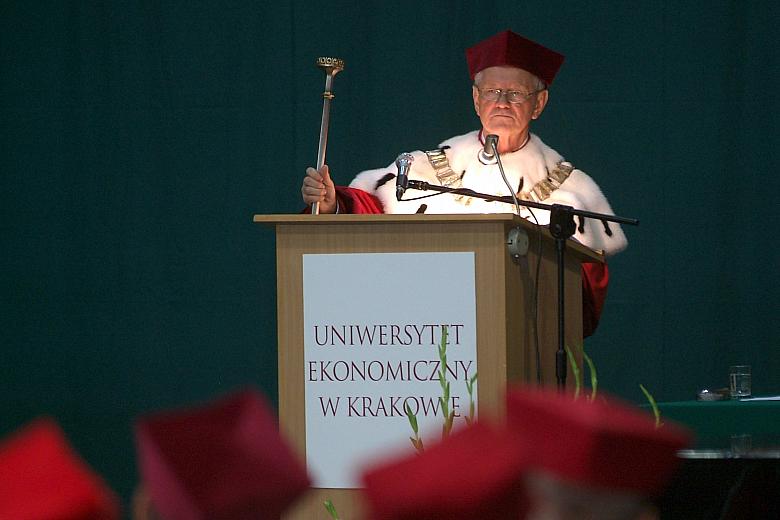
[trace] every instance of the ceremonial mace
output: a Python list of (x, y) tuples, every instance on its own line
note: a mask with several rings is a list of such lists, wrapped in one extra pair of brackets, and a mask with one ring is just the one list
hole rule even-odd
[[(317, 66), (325, 72), (326, 76), (325, 85), (325, 89), (323, 93), (323, 107), (320, 131), (316, 168), (318, 173), (325, 163), (325, 159), (329, 121), (330, 103), (334, 96), (331, 90), (334, 76), (339, 72), (344, 69), (344, 61), (338, 58), (326, 57), (319, 57), (317, 60)], [(319, 202), (313, 202), (311, 209), (311, 213), (315, 215), (319, 214)]]

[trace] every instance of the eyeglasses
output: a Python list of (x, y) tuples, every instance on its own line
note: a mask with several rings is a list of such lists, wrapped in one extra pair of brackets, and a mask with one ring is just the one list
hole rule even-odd
[(508, 103), (515, 104), (520, 104), (528, 101), (531, 97), (545, 89), (541, 89), (530, 92), (524, 92), (516, 90), (496, 89), (489, 88), (481, 89), (477, 87), (479, 93), (481, 98), (487, 101), (494, 102), (499, 100), (504, 94)]

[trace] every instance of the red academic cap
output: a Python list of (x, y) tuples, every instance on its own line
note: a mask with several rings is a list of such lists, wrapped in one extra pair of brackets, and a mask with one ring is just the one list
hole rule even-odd
[(507, 396), (508, 423), (523, 444), (529, 448), (529, 467), (542, 470), (564, 480), (592, 487), (633, 492), (651, 495), (661, 490), (668, 482), (677, 466), (676, 452), (688, 445), (691, 439), (690, 433), (682, 427), (667, 422), (657, 429), (653, 417), (632, 405), (624, 404), (611, 398), (599, 397), (592, 402), (585, 398), (574, 399), (571, 394), (563, 394), (549, 390), (509, 389)]
[(365, 472), (363, 478), (370, 520), (468, 520), (491, 520), (518, 519), (527, 509), (523, 485), (524, 454), (517, 442), (503, 431), (484, 422), (479, 422), (454, 433), (444, 441), (427, 448), (425, 452), (382, 464)]
[(118, 498), (71, 448), (63, 432), (53, 419), (42, 418), (34, 421), (0, 443), (0, 518), (18, 520), (113, 520), (119, 518)]
[(137, 420), (135, 430), (140, 472), (155, 509), (165, 520), (201, 520), (205, 518), (219, 520), (278, 519), (281, 513), (308, 489), (310, 482), (305, 468), (279, 433), (275, 415), (263, 396), (251, 390), (244, 390), (198, 408), (158, 414)]
[(472, 81), (477, 73), (489, 67), (501, 66), (521, 68), (537, 76), (548, 85), (552, 84), (554, 77), (564, 61), (564, 56), (539, 44), (510, 31), (506, 30), (488, 38), (467, 49), (466, 56)]

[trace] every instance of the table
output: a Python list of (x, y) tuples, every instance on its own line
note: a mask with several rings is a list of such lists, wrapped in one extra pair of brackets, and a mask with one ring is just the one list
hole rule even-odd
[(692, 401), (659, 403), (662, 421), (674, 421), (684, 424), (696, 433), (696, 443), (689, 449), (683, 450), (678, 454), (681, 459), (681, 469), (659, 503), (661, 519), (726, 519), (730, 518), (767, 519), (780, 518), (780, 401), (728, 401)]
[(673, 420), (689, 427), (696, 433), (697, 442), (694, 448), (700, 450), (723, 449), (731, 448), (732, 438), (750, 436), (765, 448), (780, 447), (780, 401), (747, 401), (728, 400), (724, 401), (691, 401), (659, 403), (662, 420)]

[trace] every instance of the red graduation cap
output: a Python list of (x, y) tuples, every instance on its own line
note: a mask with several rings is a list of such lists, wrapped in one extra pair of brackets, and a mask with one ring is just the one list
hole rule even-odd
[(596, 488), (634, 492), (650, 495), (660, 491), (668, 482), (677, 466), (676, 453), (690, 443), (691, 437), (689, 431), (669, 422), (656, 429), (654, 418), (632, 405), (627, 405), (610, 398), (600, 397), (592, 402), (585, 398), (574, 399), (571, 394), (563, 394), (549, 390), (509, 389), (507, 396), (508, 423), (521, 442), (529, 448), (529, 467), (542, 470), (564, 480)]
[(275, 415), (263, 397), (254, 391), (246, 390), (228, 396), (211, 404), (193, 409), (158, 414), (137, 420), (135, 429), (140, 471), (155, 510), (166, 520), (193, 520), (198, 519), (239, 520), (278, 519), (281, 513), (308, 489), (310, 482), (305, 468), (279, 433)]
[(119, 518), (119, 507), (117, 498), (99, 476), (95, 474), (70, 446), (63, 432), (54, 420), (47, 418), (40, 418), (31, 423), (0, 443), (0, 518), (18, 520), (113, 520)]
[(365, 472), (363, 478), (370, 520), (462, 520), (491, 520), (518, 519), (527, 508), (522, 486), (525, 455), (518, 443), (503, 430), (482, 421), (454, 433), (444, 441), (428, 447), (424, 453), (384, 463)]
[(564, 60), (564, 56), (539, 44), (510, 31), (506, 30), (488, 38), (467, 49), (466, 54), (470, 75), (472, 81), (477, 73), (489, 67), (501, 66), (521, 68), (539, 77), (547, 85), (551, 84)]

